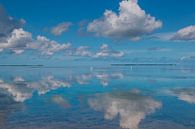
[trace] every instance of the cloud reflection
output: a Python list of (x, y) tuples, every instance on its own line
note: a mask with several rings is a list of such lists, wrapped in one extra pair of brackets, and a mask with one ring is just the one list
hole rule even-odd
[(61, 96), (59, 95), (55, 95), (52, 97), (52, 101), (58, 105), (62, 107), (67, 108), (71, 107), (70, 103), (67, 101), (69, 100), (67, 100)]
[(120, 126), (123, 128), (134, 129), (138, 129), (139, 124), (145, 117), (145, 116), (155, 112), (155, 110), (161, 107), (161, 103), (152, 99), (151, 97), (146, 96), (142, 95), (139, 91), (135, 90), (133, 90), (133, 91), (121, 93), (103, 94), (99, 94), (95, 97), (97, 98), (89, 99), (89, 103), (90, 107), (97, 111), (101, 111), (105, 113), (104, 114), (105, 119), (110, 120), (111, 120), (118, 116), (119, 115), (120, 122)]
[(109, 81), (113, 79), (119, 79), (123, 78), (123, 74), (119, 73), (114, 73), (110, 74), (106, 73), (90, 73), (86, 74), (78, 74), (74, 75), (72, 74), (68, 74), (66, 78), (65, 76), (65, 79), (57, 79), (56, 77), (52, 76), (39, 77), (42, 79), (38, 80), (29, 81), (19, 76), (17, 76), (12, 80), (7, 82), (1, 79), (0, 80), (0, 89), (4, 90), (8, 95), (12, 97), (14, 101), (19, 102), (23, 102), (31, 98), (34, 92), (38, 93), (38, 95), (43, 95), (53, 90), (56, 90), (62, 87), (70, 87), (74, 84), (76, 84), (83, 85), (88, 84), (94, 79), (100, 80), (100, 83), (104, 86), (105, 86), (109, 85)]
[(36, 82), (28, 82), (23, 80), (26, 80), (20, 77), (16, 77), (11, 83), (9, 82), (4, 82), (2, 79), (0, 85), (0, 89), (4, 90), (9, 95), (13, 98), (14, 101), (19, 102), (23, 102), (28, 99), (32, 97), (33, 92), (37, 92), (40, 95), (46, 94), (48, 92), (52, 90), (58, 89), (59, 88), (63, 86), (63, 87), (67, 87), (70, 85), (67, 82), (61, 81), (55, 79), (51, 76), (47, 76), (49, 77), (45, 77), (41, 80)]
[(184, 88), (182, 89), (176, 89), (171, 91), (171, 93), (175, 96), (180, 100), (184, 101), (191, 104), (195, 104), (195, 88), (190, 88), (186, 89), (188, 88)]
[(12, 98), (11, 97), (6, 95), (7, 94), (3, 92), (5, 91), (0, 90), (0, 128), (3, 129), (8, 129), (6, 128), (7, 120), (8, 118), (11, 113), (22, 109), (23, 107), (24, 106), (19, 103), (14, 102)]

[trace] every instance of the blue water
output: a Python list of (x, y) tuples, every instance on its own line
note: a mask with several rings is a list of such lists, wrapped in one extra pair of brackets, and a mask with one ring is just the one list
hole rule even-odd
[(114, 67), (110, 66), (98, 67), (93, 67), (83, 66), (81, 67), (0, 67), (0, 129), (124, 129), (195, 129), (195, 68), (191, 67), (169, 66), (134, 66)]

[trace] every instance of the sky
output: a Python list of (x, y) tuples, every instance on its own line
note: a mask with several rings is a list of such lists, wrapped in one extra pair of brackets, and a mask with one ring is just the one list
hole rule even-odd
[(102, 64), (103, 62), (126, 63), (146, 63), (150, 62), (157, 63), (161, 63), (186, 62), (195, 63), (195, 7), (195, 0), (119, 0), (65, 0), (49, 0), (45, 1), (35, 0), (0, 0), (0, 64), (44, 64), (48, 65), (83, 64), (87, 63), (92, 64)]

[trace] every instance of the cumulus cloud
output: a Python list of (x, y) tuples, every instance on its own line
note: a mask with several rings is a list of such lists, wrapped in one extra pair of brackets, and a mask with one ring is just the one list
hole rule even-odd
[(88, 46), (81, 46), (77, 48), (75, 53), (76, 53), (77, 56), (87, 56), (91, 57), (92, 56), (92, 52), (90, 51)]
[(37, 51), (42, 55), (47, 56), (51, 56), (55, 54), (56, 53), (61, 52), (70, 56), (78, 56), (85, 57), (98, 58), (115, 57), (120, 57), (124, 56), (124, 52), (120, 51), (111, 50), (107, 44), (103, 44), (99, 49), (97, 52), (90, 50), (88, 46), (80, 46), (77, 48), (72, 48), (70, 43), (60, 43), (56, 41), (48, 39), (47, 37), (41, 36), (40, 35), (35, 38), (36, 39), (33, 38), (31, 33), (26, 31), (21, 28), (17, 29), (15, 29), (6, 37), (4, 41), (0, 41), (0, 52), (2, 52), (8, 50), (15, 54), (21, 54), (27, 50), (33, 50)]
[(138, 4), (137, 0), (124, 0), (120, 2), (119, 12), (118, 14), (110, 10), (106, 10), (103, 17), (99, 19), (95, 19), (93, 22), (89, 23), (87, 28), (88, 32), (92, 32), (96, 34), (98, 36), (108, 37), (115, 38), (125, 38), (133, 40), (137, 40), (141, 38), (144, 35), (146, 35), (161, 27), (162, 26), (162, 22), (158, 20), (154, 17), (142, 10)]
[(50, 56), (56, 53), (57, 52), (64, 51), (69, 48), (70, 48), (71, 44), (69, 43), (63, 43), (61, 44), (55, 41), (49, 39), (43, 36), (37, 36), (36, 40), (34, 40), (34, 42), (30, 44), (28, 44), (28, 48), (30, 49), (34, 49), (40, 51), (42, 55), (45, 55)]
[(17, 29), (21, 27), (25, 22), (23, 19), (19, 20), (17, 20), (7, 14), (3, 7), (0, 5), (0, 39), (1, 41), (3, 37), (7, 37), (14, 29)]
[[(1, 6), (0, 7), (0, 52), (5, 52), (3, 51), (10, 52), (16, 54), (21, 54), (28, 50), (31, 50), (38, 51), (39, 54), (46, 56), (51, 56), (59, 52), (63, 53), (64, 55), (73, 56), (89, 57), (93, 58), (112, 57), (120, 57), (124, 55), (124, 53), (119, 51), (115, 51), (109, 48), (106, 44), (102, 45), (100, 49), (97, 52), (90, 50), (88, 46), (80, 46), (77, 48), (73, 48), (70, 43), (60, 43), (56, 41), (48, 39), (49, 38), (39, 35), (34, 38), (30, 32), (26, 31), (20, 26), (26, 22), (22, 18), (19, 22), (13, 18), (8, 16), (5, 12)], [(68, 22), (63, 22), (52, 28), (51, 32), (55, 35), (59, 35), (68, 30), (72, 23)]]
[(153, 39), (163, 41), (170, 41), (171, 39), (171, 37), (172, 39), (175, 34), (175, 32), (166, 32), (164, 33), (156, 33), (149, 35), (144, 38), (149, 39)]
[(60, 35), (64, 32), (68, 31), (70, 27), (72, 24), (71, 22), (65, 22), (61, 23), (51, 29), (51, 33), (56, 36), (59, 36)]
[(1, 51), (8, 49), (17, 54), (21, 54), (24, 50), (25, 48), (26, 50), (27, 44), (28, 44), (32, 42), (32, 37), (31, 33), (27, 32), (20, 28), (21, 29), (14, 29), (8, 37), (6, 37), (6, 39), (2, 42), (0, 42), (0, 47)]
[[(22, 26), (25, 22), (23, 19), (19, 20), (16, 20), (8, 15), (4, 10), (2, 6), (0, 6), (0, 52), (6, 51), (6, 50), (10, 51), (15, 54), (20, 54), (27, 50), (35, 50), (39, 51), (42, 55), (50, 56), (58, 52), (63, 51), (64, 51), (70, 47), (72, 45), (69, 43), (59, 43), (55, 41), (49, 39), (43, 36), (37, 36), (37, 38), (35, 39), (33, 39), (32, 34), (29, 32), (28, 32), (21, 28)], [(65, 22), (58, 25), (52, 29), (55, 34), (58, 35), (59, 35), (68, 29), (71, 24), (72, 23), (66, 22)]]
[(37, 36), (37, 38), (35, 39), (32, 38), (32, 34), (29, 32), (25, 31), (21, 28), (18, 29), (14, 29), (8, 37), (7, 36), (3, 42), (0, 42), (0, 48), (1, 52), (5, 50), (9, 50), (14, 53), (16, 54), (20, 54), (24, 52), (26, 50), (35, 50), (39, 51), (42, 55), (51, 56), (56, 53), (62, 51), (64, 51), (70, 47), (72, 45), (69, 43), (59, 43), (55, 41), (49, 39), (43, 36)]
[(110, 47), (106, 44), (102, 44), (102, 47), (101, 45), (100, 50), (95, 53), (94, 57), (98, 57), (96, 58), (101, 57), (120, 57), (124, 56), (125, 53), (121, 51), (115, 51), (109, 48)]
[(120, 122), (120, 126), (123, 128), (134, 129), (138, 129), (139, 124), (145, 117), (145, 116), (155, 112), (155, 110), (161, 107), (161, 103), (152, 99), (152, 98), (145, 96), (142, 95), (138, 90), (134, 90), (129, 92), (123, 93), (102, 94), (97, 95), (96, 98), (93, 98), (89, 99), (89, 104), (93, 109), (97, 111), (101, 111), (105, 113), (104, 115), (105, 119), (110, 120), (111, 120), (118, 116), (119, 114)]
[(194, 41), (195, 39), (195, 26), (189, 26), (184, 28), (183, 28), (179, 30), (179, 31), (175, 33), (171, 39), (173, 40), (184, 41)]
[(122, 51), (117, 51), (113, 50), (110, 48), (109, 47), (107, 44), (102, 44), (98, 50), (96, 51), (94, 51), (90, 50), (88, 46), (81, 46), (76, 49), (75, 54), (72, 55), (81, 56), (87, 57), (98, 58), (105, 58), (112, 57), (116, 58), (124, 56), (126, 54)]

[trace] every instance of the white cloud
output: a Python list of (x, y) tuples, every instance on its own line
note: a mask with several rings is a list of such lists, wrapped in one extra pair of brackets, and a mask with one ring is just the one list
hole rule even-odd
[(1, 5), (0, 6), (0, 38), (5, 37), (7, 37), (13, 30), (21, 27), (25, 22), (23, 19), (19, 20), (14, 19), (14, 18), (9, 16)]
[(189, 26), (184, 28), (183, 28), (179, 30), (179, 31), (175, 33), (171, 39), (173, 40), (184, 41), (191, 41), (195, 40), (195, 26)]
[(86, 57), (99, 58), (105, 58), (112, 57), (116, 58), (121, 57), (125, 55), (125, 53), (121, 51), (117, 51), (113, 50), (110, 48), (109, 47), (107, 44), (102, 44), (99, 49), (100, 50), (94, 51), (90, 50), (88, 46), (81, 46), (76, 49), (74, 53), (73, 51), (73, 55)]
[(101, 111), (105, 113), (104, 115), (105, 119), (110, 120), (111, 120), (118, 116), (119, 114), (120, 122), (120, 126), (123, 128), (134, 129), (138, 129), (139, 124), (145, 117), (145, 116), (155, 112), (155, 110), (161, 107), (161, 103), (152, 99), (152, 98), (145, 96), (141, 95), (141, 94), (139, 91), (135, 90), (136, 91), (132, 91), (125, 93), (121, 93), (105, 94), (101, 94), (97, 95), (97, 98), (89, 99), (89, 104), (93, 109), (97, 111)]
[(39, 51), (42, 55), (49, 56), (51, 56), (56, 53), (61, 51), (65, 51), (66, 49), (70, 48), (71, 44), (69, 43), (65, 43), (61, 44), (55, 41), (47, 39), (46, 37), (42, 36), (37, 36), (37, 38), (35, 39), (32, 38), (32, 34), (29, 32), (25, 31), (21, 28), (19, 29), (14, 29), (12, 33), (6, 38), (4, 42), (0, 42), (0, 48), (1, 52), (5, 50), (9, 50), (14, 53), (16, 54), (20, 54), (24, 52), (26, 50), (35, 50)]
[(70, 48), (71, 44), (69, 43), (65, 43), (61, 44), (55, 41), (47, 39), (46, 37), (42, 36), (37, 36), (36, 40), (33, 43), (29, 44), (28, 43), (28, 48), (30, 49), (34, 49), (40, 51), (42, 55), (50, 56), (56, 53), (61, 51), (65, 51), (65, 50)]
[(6, 41), (0, 42), (0, 48), (2, 52), (4, 49), (8, 49), (17, 54), (18, 54), (22, 53), (29, 43), (32, 42), (32, 37), (31, 33), (27, 32), (22, 29), (14, 29), (12, 33), (11, 31), (11, 34), (8, 36), (7, 37), (5, 40)]
[(174, 32), (166, 32), (164, 33), (157, 33), (149, 35), (144, 38), (149, 39), (154, 39), (162, 41), (170, 41), (171, 39), (175, 34)]
[(75, 55), (82, 56), (90, 56), (88, 57), (92, 56), (92, 52), (90, 51), (88, 46), (81, 46), (77, 48), (75, 53), (77, 54)]
[(90, 50), (88, 46), (80, 46), (77, 48), (72, 48), (70, 43), (59, 43), (53, 40), (51, 40), (43, 36), (37, 36), (36, 39), (33, 39), (31, 33), (26, 31), (21, 28), (19, 29), (15, 29), (6, 37), (4, 41), (0, 41), (0, 52), (2, 52), (6, 50), (8, 50), (15, 54), (21, 54), (27, 50), (33, 50), (37, 51), (42, 55), (47, 56), (51, 56), (55, 54), (56, 53), (61, 52), (67, 55), (72, 56), (76, 56), (96, 58), (119, 57), (120, 57), (124, 56), (124, 52), (120, 51), (115, 51), (109, 48), (110, 47), (106, 44), (103, 44), (98, 51), (94, 52), (95, 51)]
[(111, 49), (108, 48), (110, 47), (106, 44), (103, 44), (100, 48), (100, 50), (95, 53), (94, 57), (98, 58), (101, 57), (121, 57), (125, 55), (125, 53), (121, 51), (115, 51)]
[[(36, 40), (32, 38), (32, 34), (31, 33), (26, 31), (21, 28), (24, 23), (25, 25), (25, 20), (23, 19), (19, 20), (15, 20), (15, 19), (7, 15), (2, 6), (0, 6), (0, 52), (7, 50), (11, 51), (12, 53), (19, 54), (23, 53), (24, 51), (28, 49), (33, 50), (31, 49), (39, 51), (42, 55), (50, 56), (58, 52), (63, 51), (64, 51), (70, 47), (70, 43), (65, 44), (65, 43), (62, 44), (55, 41), (50, 40), (45, 37), (41, 36), (37, 36)], [(71, 25), (72, 24), (68, 22), (64, 22), (53, 28), (52, 31), (53, 32), (57, 35), (59, 35), (68, 29)]]
[(110, 10), (106, 10), (103, 17), (99, 19), (96, 19), (88, 25), (87, 30), (94, 33), (98, 36), (101, 36), (115, 38), (127, 38), (132, 40), (136, 40), (140, 39), (143, 35), (146, 35), (161, 27), (162, 26), (162, 22), (153, 17), (149, 14), (145, 14), (147, 13), (139, 7), (137, 0), (124, 0), (120, 2), (119, 13), (119, 14), (116, 13)]
[[(65, 54), (63, 55), (74, 56), (89, 57), (93, 58), (120, 57), (124, 55), (124, 53), (119, 51), (116, 51), (109, 49), (108, 45), (104, 44), (97, 52), (91, 51), (88, 46), (80, 46), (77, 48), (72, 48), (70, 43), (60, 43), (56, 41), (48, 39), (47, 37), (41, 36), (40, 35), (35, 38), (33, 38), (32, 34), (29, 32), (21, 28), (21, 25), (25, 23), (25, 20), (22, 19), (19, 21), (14, 20), (14, 18), (10, 17), (6, 14), (1, 6), (0, 7), (0, 52), (4, 52), (5, 51), (10, 52), (16, 54), (21, 54), (28, 50), (32, 50), (36, 51), (40, 54), (46, 56), (51, 56), (55, 54), (56, 53), (61, 52)], [(59, 35), (68, 30), (68, 28), (73, 24), (69, 22), (65, 22), (59, 24), (51, 30), (54, 35)]]
[(70, 27), (72, 24), (71, 22), (65, 22), (61, 23), (51, 29), (51, 33), (56, 36), (59, 36), (60, 35), (64, 32), (68, 31)]

